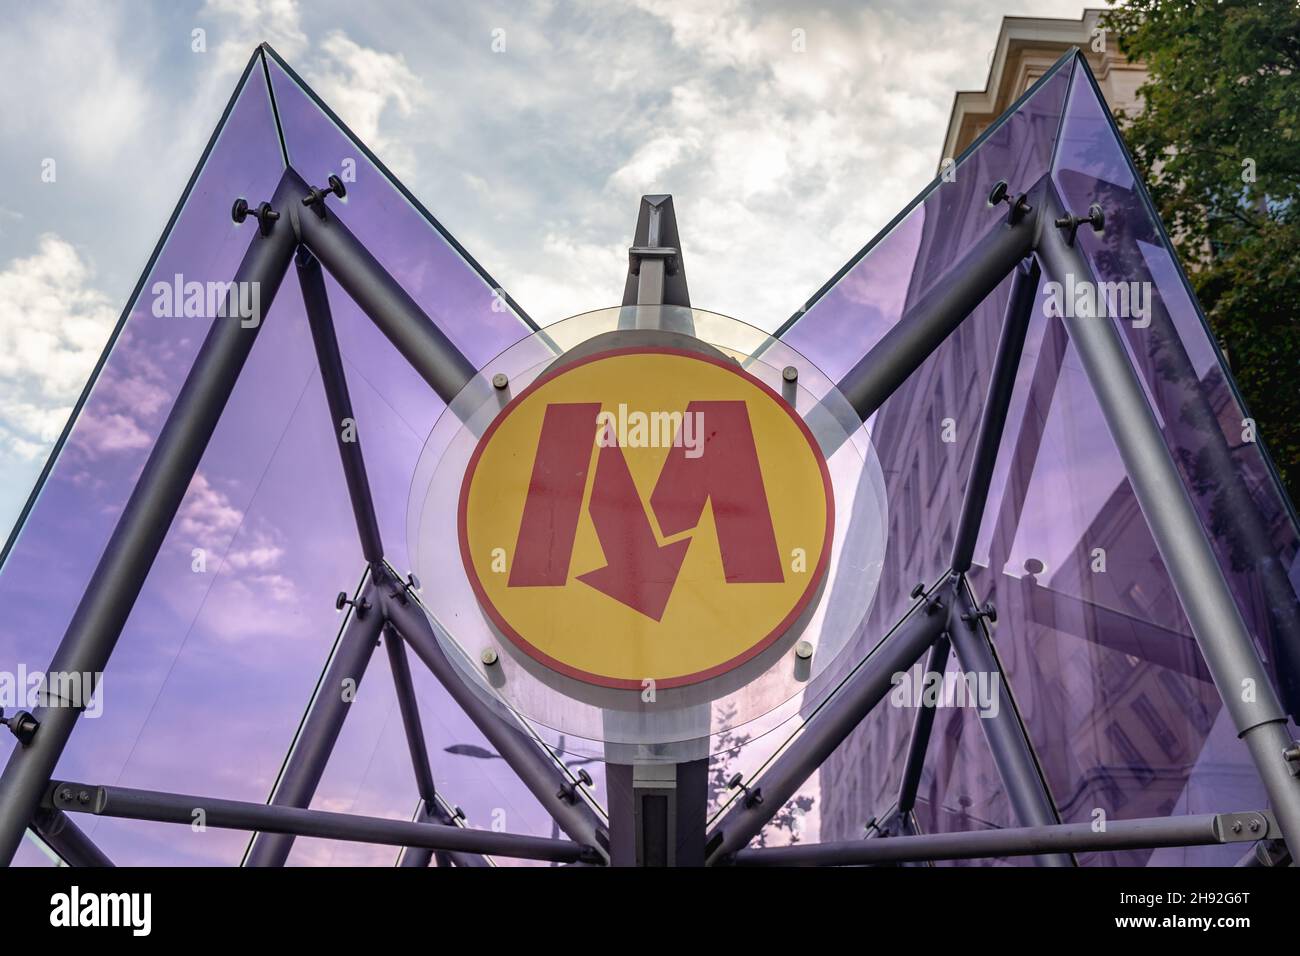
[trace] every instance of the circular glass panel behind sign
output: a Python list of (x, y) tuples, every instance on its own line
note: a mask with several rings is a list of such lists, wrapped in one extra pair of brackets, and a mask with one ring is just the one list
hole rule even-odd
[(620, 762), (690, 761), (775, 729), (817, 707), (870, 647), (861, 630), (883, 566), (887, 524), (883, 475), (866, 429), (831, 380), (786, 343), (728, 317), (689, 308), (635, 306), (577, 315), (526, 337), (487, 363), (438, 418), (411, 477), (406, 543), (412, 568), (424, 586), (417, 593), (442, 653), (467, 685), (504, 720), (564, 751)]

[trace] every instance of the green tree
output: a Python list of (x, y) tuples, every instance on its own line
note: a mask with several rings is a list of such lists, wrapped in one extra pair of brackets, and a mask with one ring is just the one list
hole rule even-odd
[(1106, 13), (1105, 22), (1129, 59), (1145, 63), (1150, 75), (1141, 90), (1143, 108), (1131, 115), (1119, 114), (1127, 140), (1188, 271), (1190, 280), (1293, 502), (1300, 502), (1300, 202), (1300, 5), (1294, 0), (1131, 0)]

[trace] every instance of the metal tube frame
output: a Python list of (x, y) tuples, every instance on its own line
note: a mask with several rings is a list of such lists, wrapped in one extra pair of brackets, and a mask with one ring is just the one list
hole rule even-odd
[(375, 567), (383, 561), (384, 550), (347, 383), (346, 375), (329, 304), (328, 296), (320, 264), (307, 247), (300, 246), (295, 260), (306, 312), (350, 498), (363, 554), (368, 563)]
[[(235, 385), (264, 321), (246, 327), (237, 309), (226, 308), (224, 318), (215, 318), (167, 417), (46, 673), (102, 674)], [(8, 863), (15, 854), (86, 701), (51, 700), (42, 687), (42, 704), (34, 715), (40, 726), (31, 741), (15, 747), (0, 778), (0, 862)], [(293, 229), (283, 216), (263, 234), (256, 232), (237, 270), (231, 295), (244, 283), (256, 283), (262, 308), (269, 312), (296, 245)], [(298, 202), (300, 195), (291, 175), (283, 176), (270, 203), (279, 211)]]
[(1105, 830), (1095, 831), (1091, 822), (1028, 827), (927, 834), (877, 839), (740, 850), (722, 862), (737, 866), (869, 866), (948, 859), (968, 859), (1050, 854), (1067, 855), (1072, 852), (1092, 852), (1253, 842), (1277, 830), (1277, 823), (1267, 811), (1193, 815), (1109, 821)]
[(1031, 258), (1016, 265), (995, 356), (954, 542), (950, 563), (952, 571), (964, 574), (970, 570), (993, 473), (1029, 325), (1033, 313), (1041, 271), (1036, 259)]
[[(582, 786), (559, 767), (522, 726), (510, 724), (502, 713), (492, 707), (466, 682), (446, 655), (428, 617), (411, 592), (399, 588), (381, 601), (385, 616), (405, 642), (416, 654), (565, 832), (574, 840), (598, 847), (602, 854), (608, 850), (608, 833), (605, 824), (581, 795)], [(562, 795), (562, 791), (573, 793), (572, 797)]]
[[(62, 782), (51, 783), (45, 805), (66, 812), (85, 812), (103, 816), (225, 829), (248, 830), (397, 846), (413, 846), (442, 851), (464, 851), (561, 862), (591, 862), (600, 858), (593, 847), (563, 840), (392, 819), (129, 788)], [(86, 791), (91, 799), (83, 802), (79, 797)]]
[[(1016, 271), (953, 554), (953, 577), (898, 625), (855, 670), (709, 834), (707, 862), (741, 864), (878, 862), (1018, 854), (1065, 858), (1070, 850), (1223, 843), (1222, 815), (1113, 823), (1100, 835), (1085, 824), (1056, 824), (1054, 810), (1013, 704), (1007, 720), (981, 722), (1018, 816), (1038, 825), (1002, 831), (931, 835), (748, 851), (745, 846), (928, 647), (934, 659), (949, 634), (960, 661), (1001, 672), (964, 585), (1011, 392), (1037, 278), (1035, 266), (1016, 268), (1030, 253), (1050, 277), (1094, 276), (1075, 245), (1049, 224), (1066, 212), (1047, 177), (1029, 190), (1031, 206), (996, 229), (908, 312), (844, 378), (839, 387), (865, 422), (1009, 272)], [(95, 788), (94, 813), (190, 824), (193, 808), (203, 807), (212, 826), (383, 843), (440, 852), (495, 853), (571, 862), (605, 862), (609, 839), (602, 820), (523, 725), (513, 727), (461, 679), (415, 597), (385, 564), (360, 451), (339, 444), (364, 552), (372, 567), (370, 613), (357, 613), (346, 632), (366, 637), (388, 624), (401, 640), (388, 642), (426, 820), (440, 808), (418, 723), (401, 644), (409, 644), (576, 843), (467, 830), (435, 823), (383, 820), (311, 810), (114, 788)], [(1293, 746), (1283, 712), (1114, 325), (1098, 315), (1075, 315), (1064, 320), (1125, 464), (1131, 483), (1219, 691), (1254, 759), (1277, 816), (1267, 818), (1268, 836), (1281, 836), (1294, 857), (1300, 844), (1300, 778), (1283, 753)], [(102, 672), (260, 329), (215, 321), (192, 367), (48, 671)], [(288, 169), (271, 200), (282, 219), (252, 241), (235, 280), (259, 282), (268, 310), (296, 245), (307, 246), (298, 263), (331, 413), (339, 423), (351, 409), (317, 259), (447, 403), (477, 377), (474, 367), (330, 210), (299, 208), (307, 184)], [(44, 699), (34, 739), (16, 748), (0, 778), (0, 859), (11, 859), (27, 825), (52, 830), (55, 811), (87, 809), (48, 782), (81, 709)], [(309, 714), (281, 782), (313, 791), (337, 732), (334, 715), (323, 704), (318, 721)], [(929, 729), (918, 715), (899, 797), (913, 803)], [(76, 841), (86, 860), (98, 861), (88, 841)]]
[(1033, 249), (1034, 237), (1039, 224), (1039, 195), (1043, 188), (1041, 183), (1030, 190), (1029, 199), (1034, 207), (1018, 218), (1004, 222), (948, 271), (943, 279), (904, 314), (840, 381), (837, 387), (864, 422), (868, 419), (971, 313)]
[(943, 601), (951, 600), (951, 585), (938, 592), (943, 598), (930, 598), (903, 620), (868, 656), (807, 721), (799, 735), (734, 803), (711, 832), (706, 845), (707, 863), (713, 865), (748, 844), (823, 762), (847, 737), (895, 684), (895, 675), (909, 670), (947, 627)]
[[(1218, 691), (1241, 739), (1247, 743), (1293, 858), (1300, 852), (1300, 766), (1284, 756), (1295, 744), (1288, 731), (1286, 716), (1186, 489), (1113, 319), (1094, 310), (1092, 315), (1075, 313), (1062, 318), (1122, 459), (1129, 481)], [(1088, 261), (1059, 229), (1043, 228), (1036, 251), (1045, 273), (1056, 280), (1096, 281)], [(1062, 203), (1053, 191), (1048, 221), (1066, 214)]]
[[(954, 600), (949, 610), (948, 631), (955, 655), (964, 673), (997, 675), (999, 706), (993, 714), (980, 713), (977, 719), (1016, 818), (1024, 826), (1049, 826), (1060, 822), (1057, 810), (1044, 780), (1000, 663), (976, 613), (977, 609), (970, 596), (963, 576), (954, 575)], [(1071, 866), (1075, 864), (1068, 854), (1048, 854), (1037, 857), (1037, 864), (1045, 866)]]
[[(378, 643), (383, 621), (381, 614), (373, 607), (379, 599), (373, 581), (368, 577), (340, 636), (298, 731), (269, 801), (270, 805), (302, 808), (309, 806), (325, 770), (358, 688)], [(247, 847), (242, 865), (255, 867), (284, 866), (295, 841), (291, 833), (255, 833)]]
[(112, 861), (67, 814), (60, 810), (42, 807), (36, 812), (31, 829), (70, 867), (114, 867)]
[[(447, 405), (477, 376), (477, 370), (401, 286), (346, 227), (335, 212), (322, 206), (322, 216), (299, 208), (294, 211), (301, 240)], [(308, 185), (291, 170), (286, 175), (297, 183), (302, 196), (309, 191)]]
[[(300, 246), (295, 260), (316, 355), (363, 554), (373, 574), (385, 577), (384, 550), (356, 421), (320, 263), (306, 246)], [(380, 619), (381, 627), (411, 756), (418, 791), (428, 822), (455, 824), (438, 801), (406, 656), (399, 637)], [(250, 857), (255, 864), (272, 858), (282, 865), (294, 837), (285, 835), (255, 838)], [(311, 768), (312, 777), (300, 781), (292, 806), (308, 806), (338, 733), (336, 727), (328, 745), (319, 751)], [(432, 853), (422, 848), (409, 848), (412, 852), (402, 858), (409, 866), (423, 859), (425, 866)], [(484, 865), (481, 857), (454, 853), (453, 861), (466, 866)], [(363, 670), (378, 640), (378, 634), (359, 653), (366, 657), (354, 665)], [(331, 712), (340, 727), (348, 708), (332, 706)], [(362, 595), (360, 606), (377, 603), (373, 595)], [(273, 797), (272, 804), (286, 803)]]
[[(918, 710), (914, 720), (897, 799), (896, 813), (903, 819), (908, 819), (914, 808), (937, 708), (922, 706)], [(945, 632), (931, 646), (925, 669), (924, 681), (932, 674), (942, 675), (946, 669), (951, 643)]]

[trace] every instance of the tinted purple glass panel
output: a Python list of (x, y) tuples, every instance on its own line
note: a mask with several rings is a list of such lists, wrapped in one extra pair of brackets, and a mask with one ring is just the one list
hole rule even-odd
[(1067, 114), (1053, 166), (1053, 179), (1067, 206), (1075, 211), (1099, 201), (1106, 209), (1106, 229), (1100, 237), (1085, 229), (1079, 244), (1099, 283), (1123, 283), (1145, 303), (1145, 310), (1113, 300), (1110, 312), (1123, 316), (1118, 320), (1174, 455), (1249, 628), (1258, 639), (1265, 659), (1273, 666), (1287, 708), (1294, 718), (1300, 711), (1300, 541), (1293, 513), (1258, 443), (1249, 439), (1248, 412), (1242, 407), (1201, 312), (1189, 290), (1163, 230), (1089, 75), (1080, 70), (1072, 82)]
[[(338, 630), (333, 594), (354, 588), (363, 563), (296, 275), (291, 268), (118, 644), (103, 685), (103, 718), (82, 720), (57, 772), (66, 778), (260, 801), (270, 792)], [(157, 317), (152, 307), (155, 281), (228, 281), (248, 244), (251, 225), (233, 225), (229, 211), (234, 196), (269, 197), (284, 170), (283, 156), (260, 58), (255, 62), (45, 488), (0, 578), (0, 596), (11, 610), (0, 632), (4, 658), (36, 671), (48, 662), (211, 319)], [(404, 566), (404, 511), (411, 470), (442, 404), (331, 280), (327, 281), (375, 494), (395, 565)], [(467, 307), (464, 276), (489, 289), (411, 205), (387, 205), (374, 182), (349, 196), (350, 224), (364, 237), (381, 230), (408, 239), (408, 253), (388, 262), (430, 313), (445, 318), (455, 339), (460, 323), (478, 324), (460, 339), (490, 356), (526, 329), (512, 312), (493, 312), (490, 289), (483, 303), (497, 324)], [(372, 665), (339, 758), (317, 803), (406, 818), (417, 795), (382, 651)], [(118, 863), (237, 863), (248, 835), (214, 829), (195, 835), (162, 825), (88, 817), (85, 829)], [(461, 759), (440, 781), (464, 786), (466, 797), (447, 791), (477, 825), (491, 825), (498, 808), (516, 832), (550, 833), (550, 823), (501, 760), (478, 761), (434, 755), (435, 766)], [(416, 664), (431, 748), (464, 741), (484, 745), (459, 712)], [(280, 118), (310, 128), (294, 109), (319, 110), (301, 95), (295, 106), (280, 105)], [(389, 862), (389, 850), (346, 851), (339, 859)], [(442, 250), (420, 249), (420, 233)]]
[[(0, 658), (8, 669), (43, 670), (62, 635), (147, 454), (212, 318), (156, 315), (176, 282), (229, 281), (249, 242), (249, 227), (231, 223), (230, 206), (236, 196), (259, 198), (271, 195), (283, 170), (268, 93), (260, 69), (253, 68), (244, 81), (146, 277), (87, 400), (80, 411), (0, 574), (0, 599), (8, 609), (0, 629)], [(201, 478), (185, 502), (191, 514), (204, 494), (216, 495), (229, 512), (217, 511), (218, 525), (205, 541), (212, 557), (208, 575), (190, 572), (191, 555), (171, 538), (122, 636), (123, 653), (113, 660), (101, 691), (102, 717), (82, 720), (58, 769), (59, 775), (111, 782), (119, 777), (203, 595), (215, 581), (221, 554), (230, 546), (236, 528), (227, 519), (247, 498), (253, 488), (224, 487), (206, 460)], [(248, 454), (266, 456), (263, 433), (247, 435)], [(146, 859), (146, 853), (118, 847), (120, 863)], [(291, 330), (267, 328), (264, 341)]]
[(990, 207), (986, 197), (996, 181), (1007, 180), (1013, 192), (1030, 188), (1049, 170), (1052, 143), (1061, 114), (1069, 77), (1069, 60), (1063, 60), (1013, 110), (1001, 119), (948, 173), (950, 180), (936, 180), (897, 221), (872, 240), (827, 289), (822, 290), (781, 336), (834, 380), (840, 379), (922, 295), (987, 234), (1006, 218), (1006, 206)]
[(32, 831), (28, 831), (17, 851), (11, 865), (17, 867), (53, 867), (59, 865), (58, 859), (44, 846), (38, 843)]
[[(464, 810), (466, 826), (545, 836), (557, 835), (550, 817), (460, 710), (446, 700), (446, 693), (413, 654), (408, 654), (436, 787), (446, 801)], [(382, 648), (375, 656), (335, 748), (312, 805), (320, 809), (410, 820), (416, 807), (418, 794), (387, 655)], [(400, 852), (392, 847), (299, 838), (289, 858), (289, 865), (345, 865), (390, 866)], [(587, 766), (599, 790), (603, 785), (603, 768)], [(500, 858), (497, 863), (510, 866), (523, 862)], [(448, 753), (446, 748), (455, 746), (464, 753)]]
[[(781, 336), (838, 380), (938, 281), (1006, 217), (1005, 208), (991, 208), (986, 200), (993, 182), (1006, 178), (1014, 189), (1028, 189), (1046, 173), (1069, 79), (1068, 59), (1059, 64), (956, 165), (953, 180), (934, 183), (897, 224), (873, 241), (849, 269)], [(901, 618), (910, 604), (907, 594), (918, 581), (934, 582), (947, 568), (1010, 281), (1008, 277), (882, 407), (867, 425), (885, 476), (890, 510), (890, 531), (882, 581), (865, 630), (863, 653)]]
[(277, 61), (267, 60), (290, 164), (310, 184), (323, 184), (329, 175), (343, 173), (345, 160), (356, 178), (348, 178), (346, 199), (330, 198), (331, 208), (384, 267), (401, 281), (407, 292), (478, 368), (532, 330), (503, 294), (428, 217), (371, 157), (368, 150), (339, 126)]
[[(310, 183), (322, 183), (348, 159), (355, 164), (345, 200), (329, 199), (333, 211), (474, 364), (482, 364), (531, 331), (527, 323), (488, 280), (353, 137), (343, 130), (290, 74), (272, 59), (268, 63), (290, 163)], [(387, 559), (401, 571), (409, 567), (406, 539), (406, 512), (411, 477), (424, 444), (444, 406), (437, 396), (327, 273), (326, 283)], [(313, 805), (408, 819), (418, 796), (385, 655), (377, 652), (366, 687), (330, 761)], [(551, 835), (552, 822), (505, 763), (492, 755), (478, 758), (445, 753), (445, 748), (460, 743), (491, 754), (490, 746), (412, 655), (411, 662), (437, 786), (448, 801), (463, 808), (470, 826), (491, 827), (496, 821), (512, 832)], [(391, 848), (337, 845), (305, 839), (297, 843), (290, 862), (352, 862), (387, 866), (396, 857)], [(338, 470), (337, 455), (321, 466)]]
[[(1229, 806), (1262, 806), (1264, 798), (1247, 755), (1232, 732), (1125, 476), (1121, 462), (1062, 326), (1039, 311), (1031, 325), (976, 551), (971, 585), (1000, 608), (995, 640), (1050, 789), (1065, 820), (1088, 821), (1098, 809), (1112, 818), (1210, 812)], [(1107, 260), (1089, 232), (1081, 239), (1102, 281), (1147, 276), (1157, 289), (1148, 340), (1126, 331), (1180, 464), (1193, 482), (1226, 568), (1237, 551), (1234, 586), (1257, 633), (1275, 634), (1295, 591), (1279, 584), (1294, 567), (1294, 532), (1255, 445), (1216, 462), (1207, 438), (1222, 436), (1243, 417), (1170, 253), (1145, 203), (1081, 64), (1073, 83), (1079, 105), (1063, 120), (1061, 153), (1052, 173), (1070, 208), (1086, 209), (1101, 188), (1128, 193), (1115, 226), (1107, 206)], [(916, 580), (932, 581), (945, 570), (1001, 313), (1007, 282), (921, 367), (869, 424), (889, 488), (891, 530), (884, 579), (862, 641), (874, 642), (906, 609), (905, 593)], [(798, 348), (839, 371), (849, 367), (932, 281), (922, 252), (968, 231), (950, 215), (946, 231), (930, 220), (933, 192), (856, 263), (786, 334), (807, 336)], [(940, 714), (916, 814), (922, 830), (1015, 825), (973, 714)], [(910, 720), (887, 708), (873, 716), (822, 768), (820, 782), (822, 839), (849, 839), (892, 799)], [(1229, 848), (1082, 855), (1084, 864), (1232, 863), (1240, 854)], [(1243, 492), (1225, 502), (1217, 468), (1228, 464), (1242, 472), (1257, 515), (1249, 542), (1227, 519), (1250, 504)], [(937, 277), (965, 250), (955, 241), (938, 254)], [(1138, 213), (1145, 217), (1129, 254), (1118, 250)], [(933, 444), (940, 417), (949, 419), (951, 443)], [(1279, 570), (1271, 609), (1263, 568)], [(1268, 656), (1285, 656), (1275, 635)], [(1056, 114), (1067, 79), (1060, 73)], [(968, 232), (974, 242), (986, 233), (978, 225)], [(986, 140), (957, 171), (982, 154)]]
[[(1028, 189), (1046, 173), (1068, 83), (1069, 63), (1064, 61), (959, 161), (953, 181), (935, 183), (897, 223), (876, 239), (782, 336), (834, 378), (842, 377), (908, 309), (1005, 218), (1005, 209), (990, 208), (986, 198), (994, 182), (1005, 178), (1014, 189)], [(890, 526), (883, 574), (875, 602), (850, 657), (860, 659), (911, 607), (908, 593), (917, 582), (933, 583), (947, 570), (1010, 281), (1008, 277), (882, 407), (867, 425), (885, 476)], [(850, 839), (861, 835), (865, 820), (888, 811), (902, 766), (886, 761), (885, 753), (904, 753), (914, 712), (882, 707), (827, 760), (819, 775), (822, 839)], [(929, 825), (949, 826), (964, 799), (992, 816), (1001, 794), (984, 786), (992, 770), (972, 753), (988, 756), (977, 727), (955, 726), (944, 765), (926, 783), (936, 807)], [(958, 753), (963, 740), (970, 753)]]

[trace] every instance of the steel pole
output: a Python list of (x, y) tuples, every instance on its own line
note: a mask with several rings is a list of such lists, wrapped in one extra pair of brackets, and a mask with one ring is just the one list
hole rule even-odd
[[(998, 706), (992, 713), (979, 712), (977, 721), (984, 736), (1016, 819), (1023, 826), (1046, 826), (1060, 823), (1057, 811), (1041, 775), (1037, 762), (1016, 708), (1005, 676), (988, 640), (974, 615), (975, 609), (959, 578), (956, 597), (949, 610), (948, 630), (955, 654), (964, 673), (974, 675), (996, 675), (999, 681), (997, 688)], [(1074, 861), (1065, 853), (1039, 856), (1037, 863), (1044, 866), (1072, 866)]]
[[(385, 627), (383, 637), (415, 777), (417, 791), (423, 803), (423, 809), (428, 821), (454, 826), (452, 818), (444, 809), (438, 797), (405, 646), (400, 636), (390, 624)], [(463, 853), (451, 853), (450, 860), (457, 866), (473, 867), (489, 865), (482, 857)], [(409, 859), (403, 856), (403, 866), (428, 865), (428, 852), (415, 849)]]
[[(1292, 856), (1300, 859), (1300, 765), (1287, 760), (1285, 753), (1294, 746), (1281, 705), (1173, 459), (1113, 320), (1098, 313), (1095, 307), (1072, 311), (1063, 320), (1123, 461), (1127, 476), (1217, 689), (1241, 738), (1250, 750)], [(1087, 261), (1060, 230), (1045, 225), (1037, 249), (1047, 277), (1062, 283), (1097, 282)], [(1047, 222), (1065, 214), (1056, 197)]]
[[(1097, 852), (1249, 842), (1259, 838), (1248, 829), (1252, 823), (1263, 833), (1275, 825), (1264, 811), (1108, 821), (1105, 830), (1095, 831), (1091, 822), (1083, 823), (917, 835), (877, 839), (740, 850), (726, 862), (739, 866), (864, 866), (951, 859), (966, 859), (1048, 854), (1067, 855), (1072, 852)], [(1232, 832), (1235, 824), (1242, 830), (1240, 834)]]
[(1015, 223), (1003, 223), (977, 244), (883, 335), (879, 342), (843, 377), (838, 387), (863, 421), (867, 420), (934, 351), (947, 337), (1032, 250), (1038, 215), (1036, 206)]
[(1034, 309), (1040, 273), (1037, 260), (1032, 257), (1015, 268), (989, 383), (952, 552), (951, 570), (963, 574), (969, 571), (987, 501), (987, 497), (1006, 421), (1028, 328)]
[[(802, 731), (750, 787), (750, 794), (739, 798), (711, 832), (706, 847), (710, 866), (747, 845), (894, 686), (896, 675), (908, 671), (945, 629), (945, 617), (940, 605), (929, 604), (913, 612), (884, 639), (807, 722)], [(945, 601), (952, 590), (946, 587), (943, 592)], [(761, 801), (754, 799), (755, 792), (761, 792)]]
[[(904, 821), (914, 808), (936, 712), (936, 707), (922, 706), (917, 711), (906, 757), (897, 800), (897, 812)], [(950, 651), (950, 640), (944, 633), (932, 645), (922, 680), (927, 680), (933, 674), (942, 678)]]
[(604, 855), (608, 845), (608, 834), (602, 821), (586, 802), (575, 794), (573, 801), (560, 796), (560, 789), (573, 783), (521, 728), (512, 726), (469, 685), (443, 651), (424, 611), (413, 599), (397, 597), (385, 597), (383, 607), (386, 615), (403, 639), (421, 659), (452, 697), (565, 832), (577, 842), (597, 846)]
[[(476, 375), (476, 369), (436, 324), (347, 228), (335, 209), (324, 207), (322, 216), (308, 210), (296, 213), (302, 240), (351, 297), (442, 399), (449, 404)], [(307, 184), (290, 171), (287, 175), (296, 179), (301, 196), (308, 192)]]
[(384, 550), (363, 457), (359, 435), (320, 263), (306, 247), (299, 247), (296, 259), (297, 270), (327, 402), (364, 557), (373, 568), (383, 561)]
[[(224, 317), (214, 318), (207, 333), (46, 673), (102, 674), (214, 431), (288, 267), (296, 240), (285, 209), (300, 199), (291, 174), (284, 175), (270, 202), (282, 218), (270, 224), (268, 236), (251, 227), (252, 240), (233, 278), (236, 283)], [(35, 715), (41, 726), (29, 744), (16, 746), (0, 778), (0, 862), (8, 863), (16, 851), (89, 694), (77, 703), (49, 700), (42, 689), (42, 703)], [(255, 324), (246, 324), (231, 305), (242, 283), (256, 283), (262, 315)]]
[(36, 834), (71, 867), (114, 867), (112, 861), (76, 824), (73, 820), (60, 810), (43, 807), (37, 810), (32, 827)]
[[(102, 816), (170, 823), (192, 826), (200, 813), (204, 825), (221, 829), (252, 830), (336, 840), (487, 854), (561, 862), (591, 861), (597, 857), (593, 848), (569, 841), (408, 821), (138, 789), (57, 782), (52, 788), (51, 801), (56, 808), (71, 812), (87, 812)], [(89, 804), (82, 804), (76, 796), (84, 790), (92, 795)]]
[[(427, 868), (433, 860), (435, 851), (421, 847), (407, 847), (400, 849), (396, 864), (397, 868)], [(423, 800), (420, 800), (413, 818), (413, 822), (419, 822), (436, 823)]]
[[(311, 802), (378, 641), (383, 618), (378, 606), (378, 591), (369, 578), (358, 597), (358, 605), (372, 605), (368, 611), (353, 610), (316, 689), (270, 799), (270, 805), (284, 807), (307, 807)], [(264, 832), (253, 835), (242, 865), (258, 867), (284, 866), (295, 838), (289, 832)]]

